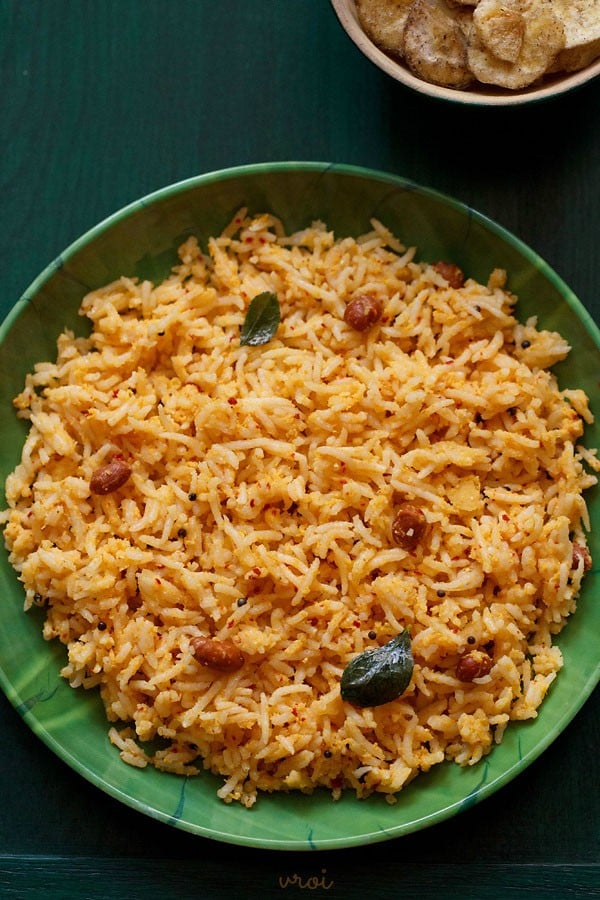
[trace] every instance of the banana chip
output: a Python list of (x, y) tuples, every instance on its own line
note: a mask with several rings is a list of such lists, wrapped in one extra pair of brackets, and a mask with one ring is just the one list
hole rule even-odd
[(552, 72), (569, 71), (577, 71), (588, 65), (600, 55), (600, 0), (553, 0), (553, 10), (563, 23), (565, 31), (565, 49), (558, 54), (550, 70)]
[(402, 56), (404, 52), (404, 28), (410, 7), (413, 5), (413, 0), (356, 0), (356, 8), (360, 24), (365, 32), (376, 45), (386, 52), (395, 55)]
[(525, 88), (537, 81), (550, 67), (559, 51), (565, 48), (565, 30), (563, 24), (551, 10), (550, 4), (540, 0), (481, 0), (473, 13), (474, 29), (468, 51), (468, 64), (475, 77), (481, 82), (511, 89)]
[(475, 31), (480, 42), (497, 58), (504, 61), (514, 63), (518, 60), (522, 47), (526, 29), (526, 21), (522, 13), (495, 2), (479, 4), (473, 17)]
[(466, 86), (474, 79), (467, 65), (467, 42), (460, 24), (460, 12), (451, 10), (443, 0), (414, 0), (409, 11), (404, 30), (404, 51), (407, 64), (416, 75), (430, 82), (445, 86), (460, 87)]

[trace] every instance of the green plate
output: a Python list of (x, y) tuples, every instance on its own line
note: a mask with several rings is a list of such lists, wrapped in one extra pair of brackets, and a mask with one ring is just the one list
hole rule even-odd
[[(80, 332), (85, 326), (76, 312), (83, 294), (122, 274), (162, 279), (176, 259), (175, 250), (182, 237), (194, 232), (202, 242), (220, 231), (237, 209), (245, 205), (255, 212), (270, 211), (281, 217), (288, 230), (302, 227), (319, 217), (340, 235), (363, 233), (375, 215), (407, 243), (418, 245), (420, 259), (449, 259), (483, 282), (495, 266), (509, 271), (509, 288), (519, 295), (519, 318), (536, 314), (544, 327), (560, 331), (576, 350), (556, 370), (563, 387), (581, 387), (596, 401), (600, 366), (600, 332), (575, 296), (545, 262), (511, 234), (468, 207), (401, 178), (363, 169), (318, 163), (281, 163), (250, 166), (207, 174), (170, 186), (126, 207), (77, 240), (35, 280), (0, 328), (0, 481), (18, 462), (26, 428), (16, 418), (11, 401), (36, 361), (55, 357), (55, 338), (65, 326)], [(519, 774), (561, 733), (600, 680), (600, 605), (595, 601), (599, 573), (588, 573), (577, 612), (558, 640), (566, 663), (534, 721), (510, 725), (502, 744), (477, 766), (463, 769), (449, 762), (410, 783), (394, 806), (378, 795), (360, 802), (349, 794), (336, 803), (325, 790), (310, 796), (287, 794), (261, 796), (253, 810), (225, 804), (215, 796), (221, 781), (208, 773), (189, 779), (125, 765), (109, 742), (104, 712), (97, 693), (72, 690), (58, 674), (66, 656), (62, 645), (42, 641), (40, 611), (23, 614), (23, 591), (2, 548), (0, 560), (0, 682), (9, 699), (35, 733), (71, 767), (107, 793), (142, 812), (187, 831), (234, 844), (289, 850), (341, 848), (395, 838), (448, 818), (486, 798)], [(596, 488), (588, 495), (593, 527), (590, 544), (593, 557), (600, 560), (600, 496)], [(600, 446), (599, 426), (588, 428), (587, 446)]]

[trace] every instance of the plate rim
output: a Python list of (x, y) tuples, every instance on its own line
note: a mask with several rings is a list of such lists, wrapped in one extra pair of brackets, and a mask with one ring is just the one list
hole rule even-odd
[[(486, 229), (513, 247), (550, 281), (576, 315), (600, 352), (600, 329), (581, 301), (551, 266), (528, 245), (499, 223), (456, 198), (398, 175), (362, 166), (308, 161), (280, 161), (249, 164), (218, 169), (171, 183), (125, 205), (86, 231), (40, 272), (13, 306), (0, 324), (0, 345), (8, 338), (20, 315), (40, 289), (72, 256), (102, 233), (140, 210), (163, 200), (169, 196), (190, 190), (200, 185), (234, 178), (295, 170), (318, 173), (332, 172), (385, 183), (415, 191), (476, 220)], [(35, 714), (34, 708), (28, 708), (18, 689), (5, 671), (0, 657), (0, 686), (11, 704), (34, 733), (72, 770), (118, 801), (154, 819), (199, 836), (235, 845), (288, 851), (341, 849), (394, 839), (444, 821), (466, 808), (464, 797), (433, 813), (381, 830), (348, 837), (318, 839), (314, 846), (306, 839), (274, 839), (256, 838), (249, 834), (232, 834), (184, 821), (133, 796), (80, 761), (61, 741), (57, 740)], [(525, 755), (469, 796), (469, 808), (490, 796), (521, 773), (551, 745), (578, 713), (600, 681), (600, 657), (583, 687), (578, 692), (578, 702), (567, 708), (554, 725)], [(511, 722), (511, 729), (526, 727), (527, 723)], [(485, 756), (479, 765), (485, 764)]]

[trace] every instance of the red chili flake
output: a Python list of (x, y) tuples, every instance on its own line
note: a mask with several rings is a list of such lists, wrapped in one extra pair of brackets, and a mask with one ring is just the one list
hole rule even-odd
[(359, 628), (361, 624), (359, 620), (354, 620), (353, 623), (354, 627)]
[(251, 243), (253, 242), (253, 238), (251, 237), (247, 237), (244, 239), (246, 243)]
[(234, 219), (235, 224), (241, 224), (242, 220), (243, 221), (241, 217), (238, 217)]
[(155, 578), (155, 582), (159, 585), (161, 585), (161, 580), (157, 578)]
[(112, 397), (115, 398), (118, 396), (119, 391), (118, 389), (114, 389), (112, 393)]
[(259, 240), (261, 244), (265, 244), (266, 243), (266, 239), (264, 237), (260, 237)]
[(502, 519), (505, 521), (510, 521), (510, 517), (505, 513), (503, 514), (502, 515)]
[(256, 506), (255, 505), (255, 500), (253, 499), (251, 499), (249, 505), (252, 507)]
[(231, 620), (229, 622), (228, 620), (227, 627), (228, 629), (233, 627), (235, 621)]
[(238, 401), (237, 400), (235, 397), (229, 397), (227, 402), (231, 405), (236, 405)]
[(311, 624), (311, 626), (316, 627), (318, 623), (318, 618), (316, 617), (311, 617), (313, 618), (309, 619), (309, 624)]
[(330, 781), (330, 786), (335, 789), (340, 788), (343, 786), (343, 778), (340, 776), (338, 776)]
[(261, 571), (259, 567), (253, 567), (252, 571), (258, 576), (261, 574)]
[(297, 708), (295, 707), (293, 707), (291, 711), (294, 716), (297, 717), (298, 715)]

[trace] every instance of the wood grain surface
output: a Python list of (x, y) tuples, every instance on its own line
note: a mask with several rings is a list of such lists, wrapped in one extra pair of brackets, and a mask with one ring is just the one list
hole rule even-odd
[[(342, 162), (390, 171), (456, 197), (498, 221), (530, 245), (565, 279), (595, 318), (600, 322), (600, 80), (557, 100), (528, 108), (484, 109), (442, 104), (399, 87), (359, 54), (340, 27), (327, 0), (0, 0), (0, 313), (3, 317), (36, 275), (74, 239), (125, 204), (159, 187), (200, 173), (243, 163), (294, 159)], [(600, 693), (596, 692), (566, 730), (534, 764), (500, 792), (455, 819), (398, 840), (361, 849), (306, 854), (251, 850), (212, 842), (178, 831), (120, 805), (75, 774), (31, 733), (4, 697), (0, 695), (0, 897), (141, 898), (325, 896), (351, 898), (552, 898), (598, 896), (600, 883)]]

